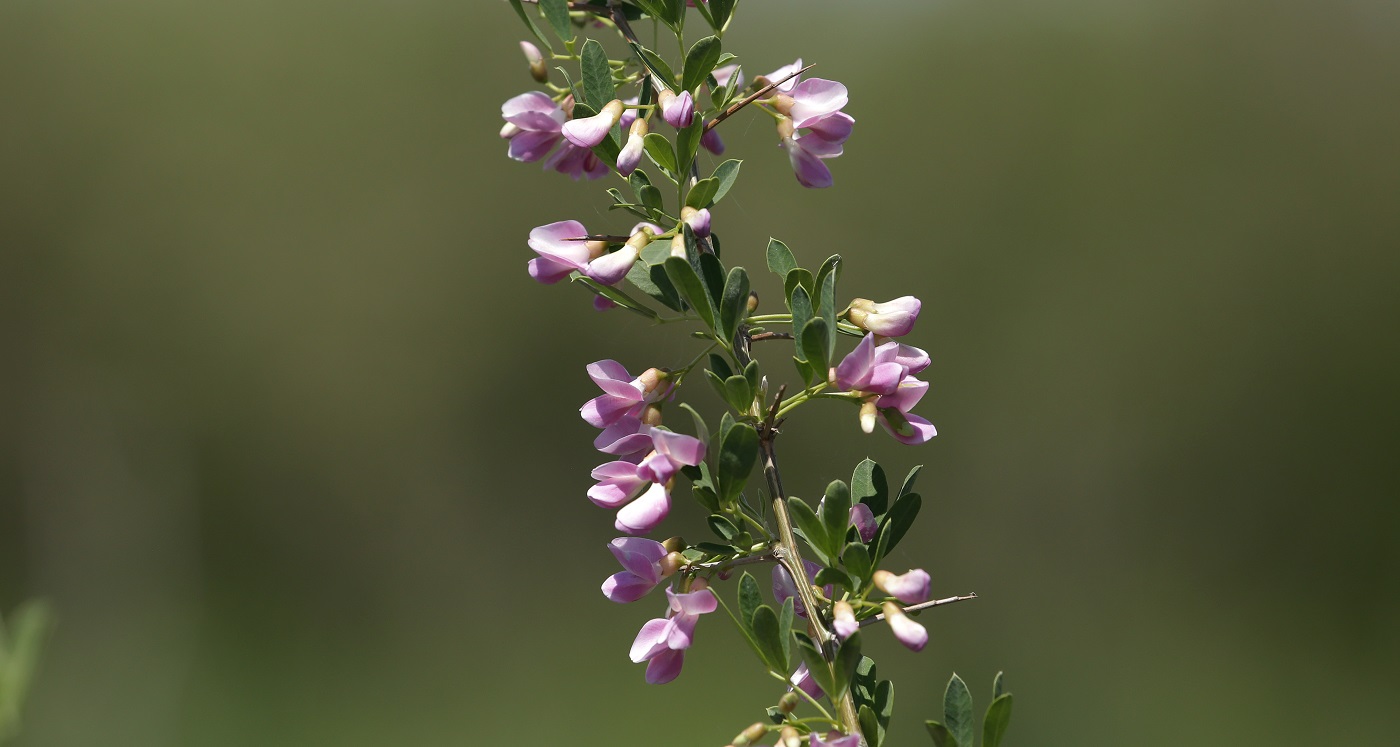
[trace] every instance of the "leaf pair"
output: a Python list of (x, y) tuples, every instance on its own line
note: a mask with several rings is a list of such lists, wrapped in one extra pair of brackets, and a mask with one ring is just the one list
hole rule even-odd
[[(954, 674), (945, 690), (944, 703), (944, 722), (927, 721), (926, 726), (937, 747), (975, 747), (975, 724), (972, 697), (966, 685), (958, 675)], [(1008, 729), (1012, 711), (1012, 694), (1004, 692), (1003, 674), (998, 672), (993, 685), (993, 699), (982, 720), (982, 747), (998, 747)]]

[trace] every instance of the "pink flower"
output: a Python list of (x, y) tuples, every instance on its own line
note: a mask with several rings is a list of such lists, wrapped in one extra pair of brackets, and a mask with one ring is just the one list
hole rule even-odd
[[(798, 58), (795, 62), (789, 65), (785, 65), (770, 73), (761, 77), (765, 79), (770, 83), (782, 80), (788, 76), (797, 72), (804, 67), (802, 59)], [(786, 93), (791, 91), (798, 85), (801, 80), (800, 76), (780, 84), (775, 90), (781, 93)]]
[(693, 121), (696, 112), (693, 98), (689, 91), (683, 91), (678, 95), (668, 89), (663, 88), (659, 94), (657, 99), (661, 112), (662, 118), (669, 124), (679, 129), (689, 126)]
[(604, 285), (614, 285), (622, 280), (640, 256), (640, 248), (651, 240), (646, 234), (636, 234), (619, 250), (608, 254), (606, 242), (578, 240), (588, 235), (587, 229), (577, 221), (568, 220), (537, 227), (531, 231), (528, 244), (540, 257), (528, 263), (529, 274), (540, 283), (554, 284), (576, 271)]
[(618, 511), (615, 522), (615, 528), (619, 531), (634, 535), (644, 534), (652, 530), (668, 516), (671, 505), (671, 498), (664, 484), (654, 482), (646, 491)]
[(605, 105), (604, 109), (594, 116), (570, 120), (562, 125), (561, 133), (573, 144), (581, 148), (593, 148), (600, 144), (609, 134), (612, 128), (619, 123), (625, 108), (621, 100), (614, 100)]
[(631, 647), (630, 658), (635, 663), (648, 662), (646, 681), (650, 684), (667, 684), (679, 675), (683, 662), (683, 652), (693, 644), (694, 632), (700, 616), (714, 611), (718, 605), (713, 593), (704, 588), (694, 592), (678, 594), (668, 587), (667, 592), (669, 607), (666, 617), (648, 621), (642, 628)]
[(898, 641), (911, 650), (917, 652), (922, 650), (927, 643), (928, 635), (925, 628), (906, 616), (901, 608), (893, 602), (886, 602), (883, 606), (886, 621)]
[(921, 300), (912, 296), (905, 296), (883, 303), (877, 303), (864, 299), (856, 298), (851, 303), (847, 318), (856, 326), (884, 337), (899, 337), (909, 333), (913, 328), (921, 310)]
[(709, 210), (704, 208), (697, 210), (688, 206), (682, 208), (681, 215), (683, 222), (689, 225), (698, 238), (706, 238), (710, 236), (711, 230), (711, 214)]
[(844, 142), (849, 138), (853, 128), (854, 119), (840, 110), (849, 102), (846, 86), (836, 82), (818, 78), (805, 80), (790, 89), (774, 96), (772, 102), (775, 109), (786, 116), (778, 122), (779, 142), (787, 152), (795, 174), (801, 184), (810, 188), (826, 188), (833, 183), (830, 170), (822, 161), (842, 155)]
[[(774, 567), (772, 574), (772, 591), (776, 601), (780, 606), (789, 598), (793, 598), (795, 614), (801, 617), (807, 617), (807, 613), (791, 576), (781, 563)], [(821, 566), (811, 561), (804, 560), (804, 568), (807, 572), (809, 582), (814, 582), (817, 573), (821, 570)], [(830, 598), (833, 589), (829, 584), (823, 588), (825, 595)]]
[(854, 611), (849, 602), (839, 601), (834, 604), (833, 619), (833, 625), (835, 633), (841, 640), (845, 640), (856, 633), (859, 629), (859, 624), (854, 615)]
[(602, 584), (602, 591), (609, 600), (620, 603), (634, 602), (647, 594), (662, 580), (661, 560), (669, 553), (662, 544), (648, 539), (633, 537), (615, 538), (609, 545), (609, 549), (625, 569), (609, 578)]
[(745, 82), (745, 78), (741, 68), (738, 64), (731, 64), (715, 68), (711, 73), (718, 85), (722, 88), (728, 86), (731, 78), (738, 72), (738, 79), (735, 84), (736, 90), (744, 88)]
[(605, 428), (617, 422), (626, 416), (639, 417), (641, 409), (645, 404), (659, 400), (670, 391), (670, 386), (663, 386), (662, 373), (657, 369), (649, 369), (638, 377), (632, 377), (621, 364), (613, 360), (601, 360), (588, 365), (586, 371), (593, 382), (603, 390), (603, 394), (584, 404), (579, 411), (585, 421), (597, 428)]
[[(562, 130), (567, 118), (565, 109), (541, 92), (528, 92), (508, 100), (502, 107), (502, 116), (507, 121), (500, 135), (510, 141), (508, 155), (516, 161), (533, 162), (545, 159), (544, 167), (570, 176), (576, 180), (585, 176), (594, 180), (608, 174), (609, 168), (589, 150), (565, 141)], [(566, 98), (565, 105), (572, 108), (572, 98)], [(562, 143), (562, 147), (550, 154), (551, 150)]]
[(877, 571), (872, 578), (873, 583), (881, 590), (906, 604), (912, 605), (928, 601), (931, 591), (931, 580), (929, 574), (921, 569), (913, 569), (901, 575), (895, 575), (887, 571)]
[(780, 112), (792, 118), (794, 127), (798, 129), (808, 128), (840, 111), (849, 102), (848, 91), (842, 83), (819, 78), (805, 79), (790, 90), (775, 97), (774, 106)]
[(928, 385), (912, 376), (929, 366), (929, 357), (923, 350), (891, 341), (878, 346), (874, 344), (874, 333), (870, 333), (831, 371), (830, 380), (840, 390), (857, 393), (862, 396), (861, 421), (863, 431), (871, 432), (877, 419), (898, 441), (911, 445), (924, 443), (937, 435), (936, 428), (924, 418), (912, 414), (908, 411), (921, 399)]
[(863, 503), (858, 503), (852, 506), (850, 513), (850, 522), (856, 527), (862, 542), (868, 543), (875, 538), (878, 528), (878, 524), (869, 506)]
[(812, 676), (809, 669), (803, 662), (793, 674), (790, 679), (791, 686), (795, 689), (801, 690), (814, 699), (822, 698), (823, 692)]
[(718, 133), (718, 129), (710, 129), (703, 132), (700, 142), (701, 146), (715, 155), (721, 155), (726, 151), (726, 146)]
[(619, 173), (624, 176), (629, 176), (637, 169), (644, 151), (644, 139), (648, 132), (648, 127), (646, 119), (636, 118), (630, 126), (628, 140), (619, 153), (616, 165)]
[(669, 515), (671, 500), (667, 485), (681, 467), (698, 465), (704, 458), (705, 446), (699, 439), (643, 424), (633, 416), (624, 416), (606, 428), (594, 445), (622, 454), (624, 458), (601, 465), (591, 473), (598, 483), (588, 490), (589, 500), (603, 508), (618, 508), (615, 524), (617, 530), (635, 535), (648, 533)]
[(898, 350), (895, 343), (886, 343), (876, 347), (873, 334), (867, 334), (850, 354), (844, 357), (834, 370), (833, 382), (839, 390), (882, 395), (894, 393), (905, 376), (910, 375), (910, 368), (899, 361), (897, 356)]

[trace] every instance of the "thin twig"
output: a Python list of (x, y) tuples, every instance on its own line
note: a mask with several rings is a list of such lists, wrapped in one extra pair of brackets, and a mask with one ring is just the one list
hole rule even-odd
[(605, 241), (611, 243), (625, 243), (632, 237), (628, 236), (605, 235), (588, 235), (580, 237), (572, 237), (561, 239), (564, 241)]
[[(922, 610), (963, 601), (973, 600), (979, 597), (976, 593), (969, 593), (968, 595), (951, 597), (943, 599), (926, 602), (902, 608), (904, 612), (917, 612)], [(880, 622), (885, 619), (885, 615), (881, 613), (867, 619), (860, 621), (859, 625), (862, 627)]]
[(766, 340), (793, 340), (794, 336), (790, 333), (782, 332), (764, 332), (756, 334), (750, 336), (750, 342), (756, 342)]
[(727, 108), (704, 126), (703, 131), (708, 132), (720, 123), (740, 110), (788, 81), (810, 70), (815, 65), (809, 65), (775, 82), (774, 82)]

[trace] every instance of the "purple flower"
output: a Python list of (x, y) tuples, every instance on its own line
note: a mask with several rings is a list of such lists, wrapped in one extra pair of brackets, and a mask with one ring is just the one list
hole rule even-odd
[(860, 418), (863, 431), (871, 432), (877, 419), (899, 442), (912, 445), (924, 443), (937, 435), (936, 429), (927, 419), (908, 413), (927, 391), (927, 383), (912, 376), (928, 367), (930, 361), (927, 353), (920, 349), (891, 341), (875, 346), (874, 333), (870, 333), (830, 372), (830, 380), (838, 389), (859, 394), (863, 397)]
[(622, 280), (640, 256), (640, 249), (650, 242), (650, 236), (644, 233), (635, 234), (621, 249), (610, 254), (606, 251), (607, 243), (602, 241), (583, 241), (579, 239), (588, 235), (587, 229), (577, 221), (568, 220), (537, 227), (531, 231), (528, 244), (540, 257), (528, 263), (529, 274), (540, 283), (554, 284), (576, 271), (604, 285), (614, 285)]
[(906, 616), (901, 608), (893, 602), (886, 602), (883, 606), (886, 621), (898, 641), (911, 650), (917, 652), (922, 650), (927, 643), (928, 637), (927, 631), (923, 626)]
[[(798, 72), (804, 67), (802, 59), (798, 58), (794, 63), (781, 67), (776, 70), (761, 77), (769, 83), (780, 81), (788, 76)], [(781, 93), (786, 93), (791, 91), (798, 85), (801, 80), (800, 75), (779, 85), (775, 90)]]
[(651, 448), (650, 426), (643, 424), (640, 418), (628, 415), (606, 427), (594, 440), (594, 446), (598, 451), (625, 459), (633, 457), (639, 462)]
[(591, 472), (591, 476), (599, 482), (588, 490), (587, 496), (594, 504), (604, 508), (617, 508), (638, 499), (651, 481), (638, 472), (638, 466), (635, 462), (624, 460), (617, 460), (600, 465)]
[(607, 176), (610, 171), (609, 167), (589, 149), (579, 147), (569, 142), (565, 143), (545, 161), (545, 167), (569, 176), (575, 180), (585, 177), (591, 180)]
[(679, 675), (683, 662), (683, 652), (693, 644), (694, 632), (700, 616), (717, 610), (717, 601), (712, 592), (704, 588), (694, 592), (677, 594), (669, 587), (667, 593), (669, 608), (666, 617), (648, 621), (642, 628), (631, 647), (630, 658), (636, 664), (647, 660), (646, 681), (650, 684), (667, 684)]
[(647, 120), (636, 117), (630, 126), (628, 140), (619, 153), (616, 165), (619, 173), (624, 176), (630, 176), (636, 169), (640, 163), (644, 148), (644, 139), (648, 132)]
[(741, 68), (738, 64), (730, 64), (725, 66), (717, 67), (712, 71), (712, 75), (719, 87), (724, 88), (728, 85), (732, 76), (738, 73), (738, 79), (735, 84), (736, 89), (743, 89), (745, 85), (745, 78)]
[(863, 329), (884, 337), (899, 337), (909, 333), (913, 328), (921, 310), (921, 300), (912, 296), (905, 296), (883, 303), (877, 303), (864, 299), (857, 298), (851, 302), (847, 317), (850, 322)]
[(815, 731), (810, 735), (810, 747), (859, 747), (861, 743), (861, 736), (857, 734), (846, 735), (842, 735), (838, 732), (829, 732), (824, 739)]
[(774, 105), (779, 112), (792, 118), (794, 128), (801, 129), (812, 127), (817, 123), (839, 112), (849, 101), (847, 88), (841, 83), (819, 78), (811, 78), (803, 81), (789, 91), (781, 94), (775, 98)]
[(597, 428), (606, 428), (627, 416), (638, 417), (644, 404), (657, 401), (670, 391), (670, 386), (662, 386), (664, 379), (661, 371), (653, 368), (634, 378), (621, 364), (613, 360), (601, 360), (588, 365), (585, 369), (590, 377), (605, 393), (584, 404), (579, 411), (585, 421)]
[(820, 687), (812, 676), (809, 669), (805, 663), (802, 663), (790, 678), (790, 682), (793, 688), (801, 690), (815, 700), (823, 696), (823, 692)]
[(502, 107), (502, 115), (508, 124), (501, 134), (510, 140), (508, 156), (516, 161), (531, 162), (542, 160), (562, 138), (561, 128), (567, 118), (565, 112), (546, 94), (539, 92), (529, 92), (509, 99)]
[(722, 155), (727, 149), (716, 128), (703, 131), (700, 142), (701, 146), (715, 155)]
[(936, 429), (930, 421), (908, 412), (922, 397), (927, 390), (928, 383), (907, 375), (893, 393), (879, 397), (874, 403), (878, 410), (878, 421), (897, 440), (908, 445), (916, 445), (924, 443), (937, 435)]
[(711, 212), (707, 209), (696, 209), (688, 206), (682, 208), (681, 215), (683, 222), (690, 226), (698, 238), (708, 238), (711, 232)]
[(671, 505), (671, 498), (664, 484), (654, 482), (646, 491), (619, 510), (616, 516), (615, 528), (619, 531), (634, 535), (644, 534), (652, 530), (668, 516)]
[(873, 575), (872, 580), (876, 587), (906, 604), (918, 604), (928, 600), (931, 592), (931, 580), (929, 574), (921, 569), (913, 569), (901, 575), (896, 575), (884, 570), (878, 571)]
[(842, 735), (838, 732), (829, 732), (824, 739), (815, 731), (810, 735), (810, 747), (859, 747), (861, 743), (861, 736), (857, 734), (846, 735)]
[(648, 539), (633, 537), (616, 538), (609, 543), (609, 549), (625, 570), (608, 578), (602, 585), (602, 592), (609, 600), (620, 603), (629, 603), (642, 598), (661, 582), (663, 575), (661, 562), (669, 553), (662, 544)]
[(858, 503), (852, 506), (850, 513), (850, 523), (856, 527), (862, 542), (869, 543), (876, 535), (879, 528), (872, 511), (870, 507), (864, 503)]
[[(807, 613), (791, 576), (781, 563), (774, 567), (772, 574), (772, 591), (777, 603), (781, 605), (789, 598), (793, 599), (795, 613), (801, 617), (807, 617)], [(821, 566), (811, 561), (804, 560), (804, 567), (807, 572), (809, 582), (814, 582), (817, 573), (821, 570)], [(825, 595), (830, 598), (833, 589), (829, 584), (823, 588)]]
[(779, 93), (771, 100), (775, 109), (786, 116), (777, 122), (781, 146), (787, 151), (791, 164), (800, 183), (809, 188), (826, 188), (833, 183), (830, 170), (822, 161), (843, 154), (843, 145), (852, 132), (854, 119), (840, 110), (849, 102), (846, 86), (836, 82), (818, 78), (803, 81), (786, 92)]
[(604, 106), (603, 110), (594, 116), (570, 120), (562, 125), (561, 130), (564, 137), (579, 148), (592, 148), (600, 144), (608, 135), (613, 127), (619, 123), (625, 108), (621, 100), (613, 100)]
[(669, 124), (679, 129), (689, 126), (693, 121), (696, 112), (693, 98), (689, 91), (683, 91), (678, 95), (668, 89), (663, 88), (659, 94), (657, 99), (661, 112), (662, 118)]
[(520, 41), (520, 47), (526, 59), (532, 76), (537, 82), (543, 83), (548, 81), (548, 71), (541, 53), (537, 47), (528, 41)]
[(657, 483), (667, 483), (682, 466), (696, 466), (704, 459), (705, 444), (697, 438), (653, 427), (650, 432), (655, 450), (638, 466), (638, 473)]
[(910, 368), (897, 360), (897, 348), (890, 342), (876, 347), (873, 334), (867, 334), (855, 348), (834, 369), (834, 383), (839, 390), (881, 395), (893, 394), (903, 379), (910, 374)]
[(591, 474), (599, 482), (588, 490), (588, 497), (593, 503), (605, 508), (619, 508), (614, 525), (617, 530), (635, 535), (647, 533), (661, 523), (669, 513), (671, 500), (667, 486), (680, 467), (697, 465), (704, 459), (705, 445), (699, 439), (643, 424), (633, 416), (624, 416), (604, 430), (594, 446), (607, 447), (624, 457), (600, 466)]

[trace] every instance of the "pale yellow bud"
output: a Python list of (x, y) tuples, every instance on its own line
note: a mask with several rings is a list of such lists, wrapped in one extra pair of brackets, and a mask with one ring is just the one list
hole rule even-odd
[(747, 303), (747, 309), (750, 314), (756, 312), (759, 307), (760, 301), (759, 294), (755, 291), (751, 291)]
[(878, 409), (873, 400), (868, 400), (863, 402), (860, 408), (859, 417), (861, 428), (867, 434), (873, 433), (877, 421)]
[(662, 577), (668, 578), (676, 573), (679, 569), (685, 565), (687, 561), (681, 553), (673, 551), (667, 554), (659, 563)]
[(683, 538), (679, 536), (675, 536), (667, 539), (662, 544), (665, 549), (669, 552), (679, 552), (684, 550), (687, 546)]

